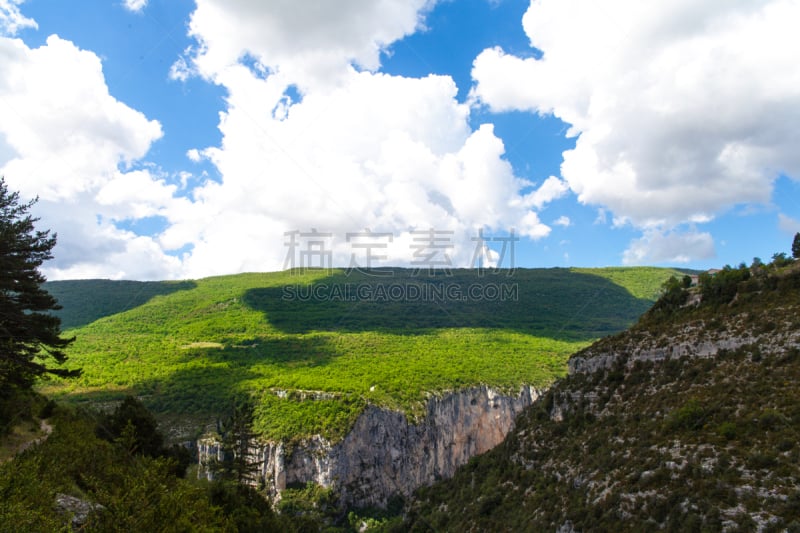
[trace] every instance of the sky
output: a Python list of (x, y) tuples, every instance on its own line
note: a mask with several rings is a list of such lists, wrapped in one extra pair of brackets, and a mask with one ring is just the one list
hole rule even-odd
[(49, 279), (190, 279), (242, 272), (282, 270), (293, 266), (540, 267), (651, 265), (703, 269), (786, 253), (800, 225), (800, 45), (799, 0), (605, 0), (340, 0), (336, 2), (297, 0), (0, 0), (0, 175), (25, 198), (37, 198), (38, 228), (56, 231), (59, 241), (43, 271)]

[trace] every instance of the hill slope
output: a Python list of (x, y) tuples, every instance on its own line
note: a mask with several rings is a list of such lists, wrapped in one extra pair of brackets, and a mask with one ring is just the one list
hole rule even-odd
[(772, 531), (800, 531), (800, 269), (793, 267), (782, 269), (728, 270), (701, 290), (674, 288), (631, 330), (603, 340), (575, 355), (570, 362), (570, 375), (554, 385), (543, 399), (517, 418), (517, 427), (498, 448), (473, 460), (450, 480), (419, 491), (407, 525), (413, 531), (598, 531)]
[(567, 356), (598, 337), (624, 329), (651, 305), (661, 283), (674, 272), (664, 269), (638, 268), (585, 270), (547, 269), (481, 274), (463, 270), (427, 275), (395, 268), (387, 278), (368, 272), (314, 271), (226, 276), (187, 282), (146, 284), (102, 281), (54, 282), (46, 286), (64, 306), (60, 317), (78, 339), (70, 351), (70, 364), (84, 368), (84, 375), (74, 382), (46, 384), (45, 392), (80, 401), (105, 401), (131, 392), (141, 396), (156, 413), (207, 420), (226, 410), (233, 395), (243, 393), (259, 395), (255, 429), (264, 436), (277, 439), (314, 434), (340, 438), (368, 402), (421, 415), (427, 393), (461, 388), (480, 383), (511, 389), (523, 384), (545, 386), (564, 373)]

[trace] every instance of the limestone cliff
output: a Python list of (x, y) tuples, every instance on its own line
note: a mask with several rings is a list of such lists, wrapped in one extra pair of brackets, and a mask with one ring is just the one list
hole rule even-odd
[[(333, 444), (318, 435), (290, 446), (281, 442), (252, 443), (251, 453), (259, 467), (259, 477), (274, 496), (291, 484), (313, 482), (336, 489), (345, 503), (356, 506), (384, 506), (393, 495), (409, 496), (416, 488), (450, 476), (473, 456), (487, 451), (501, 442), (513, 427), (516, 416), (537, 399), (540, 392), (532, 387), (523, 387), (516, 396), (503, 395), (488, 387), (482, 386), (431, 398), (428, 402), (426, 415), (419, 424), (411, 423), (403, 413), (372, 406), (368, 406), (342, 441)], [(218, 443), (212, 439), (201, 439), (198, 444), (201, 467), (213, 456), (219, 453)]]
[[(569, 373), (591, 373), (612, 368), (616, 364), (621, 362), (628, 370), (637, 362), (654, 362), (685, 357), (709, 358), (725, 351), (732, 351), (751, 346), (757, 346), (765, 352), (782, 353), (800, 344), (800, 332), (796, 328), (791, 314), (786, 320), (781, 320), (782, 309), (770, 309), (765, 314), (746, 313), (728, 318), (725, 323), (717, 323), (713, 328), (704, 319), (673, 325), (656, 334), (641, 330), (629, 332), (598, 342), (571, 357), (568, 363)], [(752, 328), (752, 323), (768, 323), (769, 327)]]

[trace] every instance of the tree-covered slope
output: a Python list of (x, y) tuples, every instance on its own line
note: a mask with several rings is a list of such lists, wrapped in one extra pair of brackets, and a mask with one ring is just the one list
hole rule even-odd
[(406, 525), (412, 531), (800, 531), (800, 304), (800, 268), (786, 267), (728, 268), (699, 288), (687, 289), (675, 285), (632, 330), (604, 339), (575, 355), (570, 362), (571, 375), (557, 382), (539, 402), (517, 418), (517, 427), (498, 448), (472, 460), (451, 479), (419, 491)]
[[(129, 393), (138, 394), (156, 413), (208, 419), (227, 409), (231, 396), (244, 393), (257, 395), (256, 428), (266, 437), (283, 438), (318, 433), (334, 438), (341, 436), (368, 402), (418, 414), (428, 394), (483, 383), (508, 390), (526, 384), (545, 386), (564, 373), (567, 356), (594, 339), (626, 328), (651, 305), (662, 282), (674, 272), (665, 269), (637, 268), (584, 270), (544, 269), (494, 273), (462, 270), (429, 274), (396, 268), (383, 278), (376, 272), (311, 271), (225, 276), (186, 282), (145, 283), (96, 281), (52, 282), (47, 288), (60, 299), (64, 324), (82, 325), (67, 332), (78, 337), (69, 353), (71, 363), (85, 371), (77, 381), (45, 383), (44, 391), (78, 401), (104, 401)], [(304, 391), (325, 392), (308, 396)]]
[[(104, 415), (51, 406), (39, 413), (50, 432), (11, 460), (0, 464), (0, 533), (89, 531), (96, 532), (123, 531), (181, 531), (204, 532), (269, 531), (314, 531), (316, 524), (302, 518), (282, 517), (273, 512), (268, 501), (250, 487), (224, 480), (208, 482), (186, 474), (190, 452), (180, 447), (161, 447), (161, 437), (150, 414), (129, 398), (112, 413)], [(0, 445), (6, 440), (0, 436)]]
[(99, 280), (78, 280), (47, 282), (43, 287), (58, 300), (63, 308), (53, 313), (61, 319), (61, 327), (65, 330), (76, 328), (89, 324), (101, 318), (133, 309), (148, 302), (154, 296), (171, 294), (176, 291), (194, 288), (196, 284), (191, 281), (172, 282), (168, 281), (156, 282), (129, 281), (125, 280), (114, 281), (98, 279)]

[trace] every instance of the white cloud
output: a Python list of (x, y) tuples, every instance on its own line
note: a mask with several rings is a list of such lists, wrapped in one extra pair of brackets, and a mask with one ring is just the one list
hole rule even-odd
[(344, 241), (345, 234), (365, 229), (393, 233), (395, 238), (386, 252), (392, 263), (408, 263), (413, 257), (409, 229), (433, 229), (452, 232), (454, 262), (468, 265), (474, 251), (471, 239), (483, 227), (496, 231), (516, 229), (518, 234), (535, 239), (548, 235), (549, 229), (530, 208), (531, 203), (540, 206), (559, 194), (558, 179), (548, 180), (539, 190), (534, 202), (519, 193), (528, 184), (516, 178), (504, 158), (504, 145), (488, 124), (471, 133), (468, 124), (468, 108), (455, 100), (456, 88), (449, 77), (433, 76), (417, 79), (351, 71), (338, 89), (308, 93), (302, 101), (291, 105), (285, 120), (273, 117), (270, 81), (257, 79), (243, 68), (229, 88), (229, 105), (219, 126), (223, 134), (222, 148), (203, 151), (219, 169), (223, 183), (210, 182), (193, 192), (197, 202), (182, 221), (178, 215), (162, 239), (175, 248), (192, 241), (196, 246), (185, 267), (191, 277), (241, 269), (260, 270), (281, 269), (287, 251), (283, 246), (285, 231), (318, 229), (333, 232), (338, 240), (337, 264), (347, 263), (351, 251)]
[(194, 65), (202, 75), (217, 78), (230, 66), (246, 55), (256, 58), (264, 72), (275, 73), (291, 79), (304, 89), (337, 81), (352, 62), (367, 70), (378, 69), (381, 50), (393, 42), (412, 33), (422, 26), (424, 13), (432, 7), (436, 0), (344, 0), (333, 2), (278, 0), (267, 3), (251, 0), (197, 0), (197, 8), (191, 17), (190, 32), (199, 42)]
[(673, 227), (680, 223), (708, 221), (720, 212), (738, 203), (764, 203), (769, 201), (774, 179), (781, 173), (800, 178), (800, 131), (796, 126), (800, 117), (800, 70), (797, 65), (800, 37), (792, 22), (800, 19), (800, 3), (793, 0), (765, 0), (690, 2), (617, 0), (599, 3), (592, 0), (533, 0), (522, 22), (533, 46), (544, 52), (540, 59), (514, 57), (497, 48), (482, 51), (473, 64), (473, 100), (497, 111), (519, 109), (557, 116), (571, 125), (570, 135), (579, 135), (574, 150), (565, 151), (561, 174), (581, 202), (610, 209), (619, 223), (630, 223), (642, 228)]
[(28, 28), (37, 28), (38, 26), (34, 20), (24, 16), (20, 11), (18, 6), (25, 0), (0, 0), (0, 38), (4, 35), (13, 36), (21, 29)]
[(564, 227), (568, 227), (571, 225), (571, 221), (569, 217), (565, 216), (561, 216), (552, 223), (556, 225)]
[[(504, 146), (489, 123), (472, 132), (468, 123), (469, 107), (456, 101), (457, 88), (450, 76), (407, 78), (354, 69), (351, 62), (372, 70), (377, 69), (380, 49), (417, 29), (430, 2), (366, 1), (359, 0), (337, 3), (335, 8), (316, 2), (298, 10), (294, 3), (219, 2), (204, 0), (192, 16), (191, 32), (199, 41), (197, 56), (184, 59), (189, 66), (228, 90), (227, 106), (219, 125), (223, 138), (221, 145), (187, 153), (189, 159), (209, 158), (223, 178), (194, 190), (195, 203), (170, 214), (170, 226), (160, 238), (163, 246), (175, 249), (192, 242), (194, 249), (183, 265), (189, 277), (244, 270), (282, 269), (287, 252), (284, 232), (316, 229), (333, 233), (334, 263), (347, 265), (354, 250), (345, 242), (347, 232), (392, 232), (393, 240), (382, 253), (390, 264), (409, 264), (414, 254), (412, 229), (447, 231), (453, 264), (468, 265), (475, 251), (472, 239), (480, 227), (496, 233), (514, 229), (518, 235), (538, 240), (551, 232), (533, 210), (568, 192), (566, 184), (553, 176), (526, 197), (520, 192), (531, 185), (515, 176), (504, 156)], [(300, 91), (300, 98), (291, 95), (290, 86)]]
[(126, 9), (132, 12), (141, 12), (147, 5), (149, 0), (124, 0), (123, 4)]
[(72, 277), (108, 277), (155, 278), (174, 277), (179, 273), (180, 261), (163, 253), (156, 240), (118, 229), (113, 223), (145, 216), (162, 216), (171, 209), (173, 188), (147, 170), (132, 170), (131, 165), (146, 154), (150, 145), (162, 135), (160, 125), (115, 99), (108, 92), (99, 57), (55, 36), (50, 36), (42, 47), (31, 49), (17, 39), (0, 38), (0, 135), (0, 171), (11, 187), (27, 197), (40, 196), (35, 212), (41, 217), (40, 228), (51, 228), (58, 233), (58, 244), (54, 251), (55, 259), (46, 265), (45, 274), (51, 278)]
[(192, 148), (194, 149), (189, 149), (186, 154), (188, 159), (196, 163), (201, 161), (202, 160), (202, 156), (199, 150)]
[(138, 170), (125, 173), (117, 173), (113, 178), (98, 189), (94, 199), (101, 206), (114, 206), (113, 217), (117, 219), (138, 219), (163, 214), (166, 208), (171, 206), (175, 200), (173, 196), (177, 188), (153, 177), (149, 171)]
[[(0, 98), (16, 116), (0, 122), (0, 169), (12, 185), (28, 196), (41, 195), (42, 225), (60, 233), (56, 258), (45, 271), (49, 277), (167, 278), (282, 269), (287, 253), (285, 231), (318, 229), (333, 233), (334, 264), (347, 265), (355, 250), (344, 241), (347, 232), (371, 231), (392, 233), (384, 264), (409, 264), (414, 258), (416, 230), (434, 229), (453, 246), (447, 251), (454, 265), (467, 266), (474, 254), (478, 230), (499, 236), (512, 229), (520, 236), (538, 240), (551, 232), (534, 210), (567, 193), (567, 184), (554, 176), (526, 195), (532, 184), (517, 178), (490, 123), (471, 130), (468, 105), (457, 102), (457, 88), (450, 76), (407, 78), (378, 73), (380, 51), (395, 40), (420, 29), (429, 1), (351, 0), (334, 4), (274, 2), (200, 0), (191, 22), (191, 33), (199, 40), (196, 52), (183, 58), (177, 79), (196, 71), (227, 90), (226, 108), (220, 115), (221, 145), (191, 149), (185, 153), (190, 162), (210, 161), (222, 179), (198, 184), (187, 197), (175, 197), (192, 175), (183, 171), (169, 181), (153, 166), (141, 162), (162, 134), (160, 124), (109, 95), (99, 57), (53, 35), (41, 48), (31, 49), (18, 40), (0, 39)], [(143, 219), (162, 228), (152, 238), (131, 232)], [(189, 249), (179, 258), (165, 252)], [(488, 251), (487, 261), (497, 261), (496, 252)]]
[(692, 260), (701, 259), (710, 259), (715, 257), (715, 252), (713, 238), (709, 233), (692, 230), (685, 232), (671, 231), (665, 232), (655, 229), (645, 230), (643, 237), (633, 241), (623, 255), (623, 263), (627, 265), (662, 263), (686, 263)]
[(525, 200), (526, 205), (540, 208), (546, 204), (567, 194), (569, 187), (565, 182), (554, 176), (550, 176), (538, 189), (533, 192), (526, 195)]
[(19, 40), (0, 39), (0, 60), (4, 74), (0, 82), (0, 94), (3, 98), (5, 119), (0, 124), (0, 130), (14, 153), (12, 160), (0, 162), (7, 177), (21, 181), (23, 191), (49, 199), (68, 197), (101, 185), (112, 178), (120, 164), (127, 165), (145, 155), (151, 143), (162, 136), (160, 125), (110, 96), (103, 75), (100, 59), (91, 52), (80, 50), (70, 42), (51, 35), (43, 47), (30, 49)]

